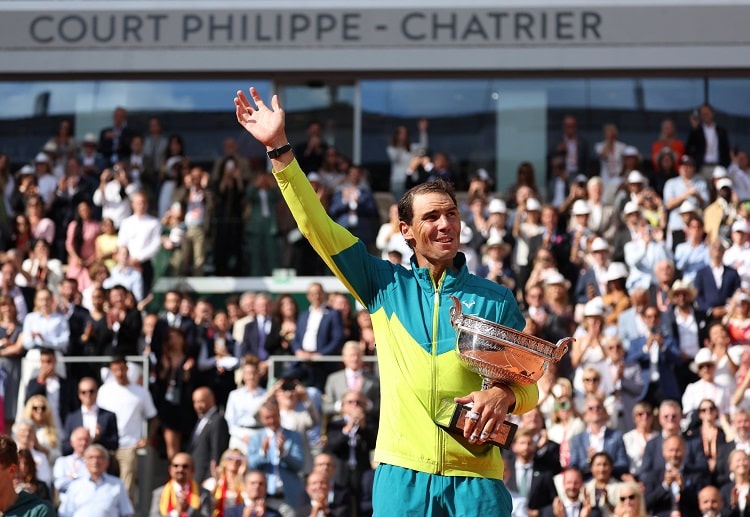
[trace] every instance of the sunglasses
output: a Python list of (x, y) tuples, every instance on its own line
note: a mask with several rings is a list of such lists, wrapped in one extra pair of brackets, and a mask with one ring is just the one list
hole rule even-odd
[(346, 404), (352, 404), (361, 405), (361, 402), (358, 400), (347, 400), (343, 402)]
[(47, 408), (45, 407), (47, 406), (32, 406), (32, 410), (35, 411), (40, 411), (45, 412)]
[(703, 413), (706, 412), (710, 412), (715, 411), (718, 409), (714, 406), (710, 406), (712, 407), (705, 407), (699, 408), (699, 412)]
[(634, 500), (638, 497), (634, 494), (630, 494), (628, 495), (623, 495), (619, 498), (621, 502), (624, 502), (630, 500)]
[(171, 466), (172, 468), (179, 469), (189, 469), (191, 466), (188, 464), (180, 464), (172, 463)]
[(563, 401), (561, 402), (555, 402), (554, 404), (554, 408), (556, 409), (569, 410), (571, 406), (571, 405), (570, 401)]
[(590, 411), (603, 411), (604, 409), (604, 407), (600, 405), (598, 406), (591, 406), (587, 407), (587, 410)]
[(232, 461), (242, 461), (243, 459), (244, 458), (240, 455), (229, 455), (225, 457), (227, 458), (225, 459)]
[(79, 394), (84, 395), (90, 394), (94, 394), (96, 390), (92, 389), (88, 389), (90, 390), (79, 390)]

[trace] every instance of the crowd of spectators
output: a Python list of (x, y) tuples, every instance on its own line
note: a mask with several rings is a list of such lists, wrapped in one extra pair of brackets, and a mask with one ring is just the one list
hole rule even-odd
[[(94, 503), (125, 516), (137, 506), (136, 451), (149, 445), (169, 461), (169, 483), (155, 488), (150, 516), (192, 507), (195, 515), (243, 515), (243, 508), (263, 508), (268, 515), (371, 514), (372, 452), (375, 445), (380, 404), (377, 366), (362, 359), (377, 352), (368, 313), (355, 307), (346, 293), (328, 293), (315, 281), (306, 290), (308, 306), (301, 311), (294, 296), (247, 292), (217, 307), (206, 298), (174, 289), (155, 307), (151, 286), (162, 276), (204, 275), (263, 276), (280, 266), (293, 266), (299, 275), (324, 275), (328, 272), (290, 219), (271, 174), (254, 170), (229, 138), (210, 172), (192, 163), (179, 135), (164, 135), (156, 117), (143, 134), (128, 126), (126, 110), (116, 108), (111, 126), (76, 143), (67, 121), (30, 164), (12, 174), (7, 156), (0, 155), (0, 177), (4, 194), (0, 212), (0, 381), (5, 426), (21, 449), (18, 487), (59, 503), (61, 514), (73, 514), (94, 499), (82, 478), (106, 482), (109, 500)], [(552, 341), (574, 335), (572, 351), (540, 380), (539, 408), (525, 415), (506, 459), (505, 480), (514, 497), (515, 515), (703, 515), (713, 504), (732, 516), (747, 511), (750, 482), (750, 347), (750, 160), (745, 152), (730, 150), (728, 133), (714, 122), (712, 107), (703, 105), (684, 144), (667, 119), (646, 160), (638, 149), (619, 141), (615, 125), (604, 126), (602, 142), (590, 145), (578, 136), (575, 117), (564, 117), (561, 140), (550, 150), (547, 189), (540, 189), (531, 163), (520, 164), (515, 182), (507, 192), (494, 192), (491, 175), (480, 168), (458, 200), (464, 221), (460, 237), (469, 271), (509, 287), (525, 312), (528, 332)], [(395, 204), (382, 222), (366, 171), (323, 142), (320, 123), (311, 122), (295, 153), (332, 218), (363, 240), (373, 253), (410, 268), (410, 251), (401, 238)], [(392, 162), (391, 188), (396, 195), (423, 181), (455, 178), (447, 154), (428, 150), (428, 122), (419, 120), (417, 142), (399, 126), (386, 151)], [(80, 356), (111, 356), (107, 365), (60, 360)], [(148, 377), (137, 363), (126, 363), (124, 356), (142, 356), (150, 365)], [(269, 356), (288, 356), (270, 377)], [(339, 355), (344, 363), (319, 361), (319, 357)]]

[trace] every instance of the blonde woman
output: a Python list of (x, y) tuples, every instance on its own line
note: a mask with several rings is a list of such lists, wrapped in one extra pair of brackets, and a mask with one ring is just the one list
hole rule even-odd
[(648, 517), (646, 510), (644, 495), (640, 484), (633, 482), (623, 482), (618, 485), (617, 494), (618, 492), (617, 502), (613, 513), (614, 517)]
[(243, 504), (242, 492), (243, 486), (243, 477), (246, 470), (246, 462), (244, 454), (240, 450), (231, 448), (226, 450), (222, 455), (214, 477), (209, 478), (203, 482), (203, 488), (207, 489), (212, 494), (214, 502), (214, 510), (211, 517), (223, 517), (227, 509)]
[(560, 462), (562, 467), (565, 468), (570, 464), (570, 445), (572, 437), (581, 432), (585, 429), (585, 425), (575, 409), (573, 402), (573, 392), (572, 385), (568, 379), (560, 378), (557, 382), (552, 391), (555, 398), (551, 418), (551, 422), (548, 426), (547, 436), (549, 440), (556, 442), (560, 445)]
[(45, 453), (51, 466), (55, 461), (61, 454), (60, 433), (55, 423), (53, 411), (48, 399), (43, 395), (38, 394), (30, 396), (24, 407), (22, 418), (32, 420), (36, 429), (35, 433), (36, 437), (36, 449)]

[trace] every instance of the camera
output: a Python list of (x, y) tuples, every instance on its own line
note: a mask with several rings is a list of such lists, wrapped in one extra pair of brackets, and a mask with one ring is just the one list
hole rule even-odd
[(297, 385), (297, 381), (294, 379), (284, 379), (283, 384), (282, 382), (281, 389), (284, 391), (293, 391), (295, 390)]

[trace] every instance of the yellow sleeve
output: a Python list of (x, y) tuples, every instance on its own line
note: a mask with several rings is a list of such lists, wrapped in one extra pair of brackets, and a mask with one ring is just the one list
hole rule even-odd
[(515, 406), (512, 412), (514, 414), (520, 415), (525, 413), (536, 407), (539, 397), (539, 392), (537, 384), (533, 384), (524, 386), (516, 385), (511, 385), (509, 386), (515, 396), (516, 400)]

